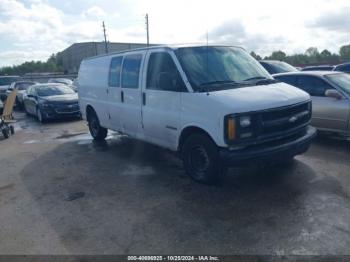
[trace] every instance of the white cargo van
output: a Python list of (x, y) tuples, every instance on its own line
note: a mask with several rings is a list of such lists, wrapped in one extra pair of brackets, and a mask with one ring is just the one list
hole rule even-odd
[(311, 114), (311, 103), (309, 95), (302, 90), (274, 80), (260, 64), (241, 48), (226, 46), (208, 46), (161, 46), (103, 55), (82, 60), (78, 77), (79, 102), (83, 117), (87, 120), (91, 134), (95, 140), (105, 139), (108, 129), (115, 130), (133, 137), (180, 153), (187, 173), (196, 181), (207, 183), (215, 182), (222, 177), (227, 166), (241, 164), (255, 165), (257, 161), (286, 160), (306, 151), (316, 133), (314, 128), (309, 126)]

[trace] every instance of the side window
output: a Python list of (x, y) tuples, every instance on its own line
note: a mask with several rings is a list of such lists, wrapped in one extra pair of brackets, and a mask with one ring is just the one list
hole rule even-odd
[(123, 57), (119, 56), (121, 57), (116, 57), (112, 58), (110, 65), (109, 78), (109, 86), (114, 87), (119, 87), (120, 85), (120, 74), (122, 61)]
[(185, 86), (179, 73), (174, 62), (169, 53), (163, 52), (159, 52), (155, 53), (151, 53), (148, 64), (147, 73), (147, 82), (146, 87), (147, 89), (169, 91), (178, 91), (185, 90)]
[(296, 86), (296, 77), (294, 76), (279, 76), (275, 77), (275, 78), (281, 81), (290, 85)]
[(342, 65), (344, 66), (340, 66), (335, 70), (345, 72), (350, 72), (350, 65)]
[(298, 82), (297, 86), (302, 89), (308, 93), (312, 96), (316, 96), (321, 97), (325, 96), (325, 91), (328, 89), (333, 89), (333, 87), (332, 87), (323, 80), (316, 77), (310, 76), (299, 76)]
[(271, 74), (272, 74), (276, 73), (273, 67), (269, 64), (265, 63), (261, 63), (261, 64), (266, 70), (267, 71)]
[(137, 89), (138, 87), (139, 79), (140, 67), (142, 58), (142, 54), (138, 54), (134, 55), (130, 55), (125, 57), (124, 59), (122, 71), (122, 87), (125, 88), (132, 88)]

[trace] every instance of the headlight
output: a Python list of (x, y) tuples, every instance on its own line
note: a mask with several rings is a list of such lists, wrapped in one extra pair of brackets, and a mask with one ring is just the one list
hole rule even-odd
[(225, 138), (228, 143), (231, 143), (235, 141), (239, 142), (240, 139), (246, 140), (251, 138), (255, 135), (255, 131), (254, 128), (256, 128), (254, 122), (254, 117), (250, 116), (242, 115), (244, 116), (234, 115), (227, 115), (225, 118)]
[(244, 117), (240, 117), (240, 127), (245, 128), (251, 126), (251, 118), (248, 116), (242, 116)]
[(46, 101), (45, 100), (41, 100), (40, 102), (39, 100), (39, 105), (43, 108), (50, 108), (50, 104)]

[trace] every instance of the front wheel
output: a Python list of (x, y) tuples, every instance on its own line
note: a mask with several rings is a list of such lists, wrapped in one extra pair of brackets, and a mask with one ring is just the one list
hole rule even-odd
[(100, 141), (105, 139), (107, 135), (108, 131), (109, 130), (101, 126), (98, 118), (95, 112), (93, 112), (89, 114), (88, 119), (88, 125), (90, 133), (95, 140)]
[(206, 135), (202, 134), (193, 134), (186, 139), (182, 148), (182, 156), (185, 169), (187, 174), (194, 180), (201, 183), (208, 184), (212, 184), (217, 182), (223, 178), (227, 169), (222, 163), (219, 154), (218, 148), (214, 142)]
[(40, 109), (41, 108), (37, 108), (37, 113), (36, 111), (37, 115), (37, 118), (40, 123), (43, 123), (45, 120)]
[(10, 134), (10, 132), (9, 128), (3, 128), (2, 131), (2, 133), (5, 139), (9, 138)]

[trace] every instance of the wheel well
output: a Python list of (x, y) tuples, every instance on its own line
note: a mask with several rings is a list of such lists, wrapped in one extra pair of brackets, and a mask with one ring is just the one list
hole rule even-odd
[(86, 108), (86, 119), (89, 119), (90, 115), (94, 113), (95, 113), (95, 111), (91, 105), (88, 105)]
[(178, 146), (178, 151), (181, 152), (183, 144), (189, 136), (195, 133), (198, 133), (203, 134), (207, 136), (212, 140), (213, 140), (215, 144), (215, 142), (208, 133), (204, 130), (200, 128), (193, 126), (191, 126), (187, 127), (183, 130), (182, 130), (179, 141)]

